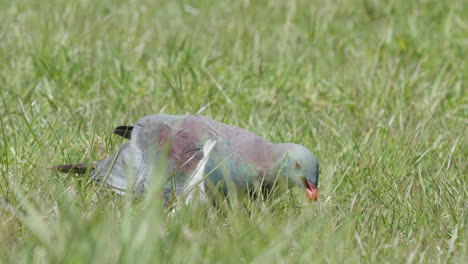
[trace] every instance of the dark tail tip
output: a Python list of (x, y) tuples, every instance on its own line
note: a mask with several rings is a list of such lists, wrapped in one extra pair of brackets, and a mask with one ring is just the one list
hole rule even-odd
[(133, 126), (119, 126), (115, 128), (113, 132), (114, 133), (120, 136), (127, 138), (127, 139), (131, 139), (131, 135), (133, 128)]
[(59, 172), (66, 173), (70, 173), (70, 172), (79, 174), (83, 174), (87, 172), (88, 170), (88, 168), (93, 169), (95, 168), (95, 163), (81, 163), (79, 164), (74, 164), (60, 165), (51, 167), (51, 169), (54, 169), (58, 171)]

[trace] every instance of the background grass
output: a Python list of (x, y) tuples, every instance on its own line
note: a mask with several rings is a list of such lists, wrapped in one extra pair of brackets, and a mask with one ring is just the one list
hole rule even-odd
[[(467, 262), (467, 252), (467, 115), (468, 7), (462, 0), (440, 1), (303, 0), (237, 1), (109, 1), (20, 0), (0, 2), (0, 176), (0, 262), (57, 263), (171, 262), (178, 263), (287, 263), (360, 262), (368, 263)], [(246, 128), (274, 142), (297, 142), (309, 147), (320, 159), (321, 167), (319, 203), (308, 204), (299, 189), (279, 202), (231, 208), (220, 213), (203, 203), (181, 208), (173, 217), (167, 216), (157, 195), (148, 195), (141, 203), (117, 196), (73, 175), (59, 175), (47, 169), (49, 165), (96, 160), (115, 151), (123, 140), (110, 133), (115, 126), (133, 123), (142, 116), (155, 113), (202, 114), (223, 122)]]

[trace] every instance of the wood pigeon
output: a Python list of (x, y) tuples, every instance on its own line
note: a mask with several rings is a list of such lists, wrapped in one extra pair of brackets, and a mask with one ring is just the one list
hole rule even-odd
[(316, 156), (304, 146), (291, 143), (273, 143), (245, 129), (221, 123), (203, 116), (152, 115), (141, 118), (134, 126), (118, 126), (113, 133), (129, 139), (116, 154), (90, 164), (73, 164), (56, 166), (57, 171), (82, 173), (92, 169), (92, 179), (98, 181), (103, 181), (118, 193), (123, 194), (133, 185), (135, 195), (143, 194), (153, 177), (164, 175), (164, 200), (167, 201), (171, 195), (186, 196), (188, 202), (197, 192), (205, 197), (219, 193), (227, 197), (232, 190), (236, 193), (247, 193), (257, 190), (263, 191), (282, 190), (297, 186), (303, 188), (309, 200), (317, 200), (318, 190), (319, 165)]

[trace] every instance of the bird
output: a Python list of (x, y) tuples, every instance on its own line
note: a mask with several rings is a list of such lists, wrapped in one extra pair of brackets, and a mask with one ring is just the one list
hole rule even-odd
[(90, 171), (92, 180), (107, 183), (117, 194), (124, 194), (131, 191), (138, 196), (143, 195), (147, 190), (154, 177), (163, 177), (163, 201), (167, 201), (172, 197), (185, 197), (187, 202), (198, 196), (205, 200), (219, 194), (225, 197), (235, 194), (242, 194), (282, 192), (293, 187), (299, 187), (303, 189), (309, 202), (318, 199), (319, 162), (316, 156), (305, 146), (293, 143), (273, 143), (245, 129), (219, 122), (205, 116), (193, 115), (170, 115), (156, 114), (146, 116), (138, 120), (134, 126), (125, 125), (116, 127), (112, 133), (128, 139), (116, 153), (95, 162), (61, 165), (53, 167), (60, 172), (86, 173)]

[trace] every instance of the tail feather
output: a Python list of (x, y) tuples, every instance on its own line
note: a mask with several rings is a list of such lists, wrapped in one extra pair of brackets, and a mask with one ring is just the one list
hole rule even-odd
[(115, 128), (113, 132), (114, 133), (120, 136), (127, 138), (127, 139), (131, 139), (131, 135), (133, 128), (133, 126), (119, 126)]
[[(97, 182), (103, 182), (110, 186), (117, 194), (124, 194), (128, 189), (128, 185), (131, 181), (136, 195), (139, 195), (143, 193), (149, 181), (150, 169), (144, 161), (144, 156), (142, 152), (133, 150), (129, 142), (127, 142), (121, 146), (119, 152), (113, 155), (92, 163), (71, 164), (55, 166), (51, 168), (58, 171), (67, 173), (70, 172), (83, 174), (92, 168), (91, 179)], [(128, 175), (131, 179), (126, 179)]]
[(89, 168), (90, 169), (94, 169), (96, 168), (96, 164), (94, 163), (80, 163), (78, 164), (72, 164), (60, 165), (52, 167), (52, 169), (54, 169), (60, 172), (65, 173), (70, 173), (70, 172), (74, 173), (83, 174), (87, 172)]

